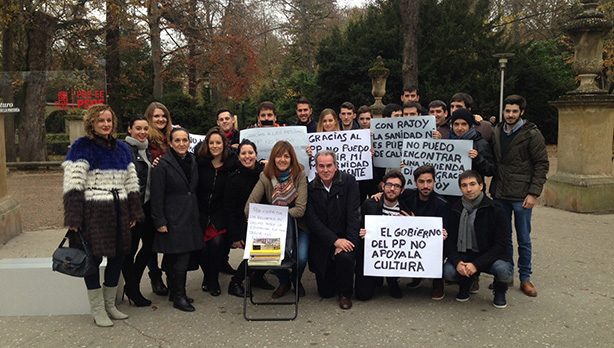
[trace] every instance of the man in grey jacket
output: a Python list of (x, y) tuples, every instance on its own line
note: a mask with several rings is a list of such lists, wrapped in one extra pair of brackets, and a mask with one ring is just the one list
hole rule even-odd
[(510, 231), (509, 248), (513, 256), (512, 239), (512, 213), (513, 211), (518, 247), (518, 266), (521, 290), (528, 296), (537, 297), (537, 291), (531, 282), (532, 268), (531, 264), (532, 248), (530, 234), (532, 209), (535, 205), (537, 198), (541, 193), (549, 167), (549, 163), (544, 138), (535, 124), (522, 119), (526, 106), (526, 101), (521, 95), (510, 95), (503, 101), (505, 122), (497, 126), (493, 131), (492, 142), (496, 165), (496, 171), (490, 186), (490, 192), (493, 198), (501, 204), (506, 214)]

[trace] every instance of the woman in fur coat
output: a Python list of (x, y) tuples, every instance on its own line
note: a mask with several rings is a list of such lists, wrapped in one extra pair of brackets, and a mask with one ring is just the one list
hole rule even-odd
[[(73, 143), (63, 164), (64, 171), (63, 192), (65, 219), (65, 225), (74, 231), (80, 230), (88, 243), (96, 259), (101, 262), (103, 256), (107, 258), (103, 287), (101, 288), (99, 271), (85, 278), (92, 314), (97, 326), (113, 326), (111, 319), (126, 319), (128, 316), (118, 311), (115, 305), (117, 286), (124, 257), (130, 250), (131, 235), (130, 228), (143, 219), (138, 179), (130, 150), (126, 144), (114, 138), (118, 123), (114, 111), (107, 105), (99, 104), (89, 108), (84, 118), (85, 137), (80, 138)], [(72, 247), (82, 247), (77, 233), (73, 233), (70, 239)]]

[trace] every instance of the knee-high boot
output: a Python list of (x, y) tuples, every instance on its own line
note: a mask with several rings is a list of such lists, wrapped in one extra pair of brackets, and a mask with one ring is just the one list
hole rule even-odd
[(91, 313), (94, 319), (97, 326), (104, 327), (109, 327), (113, 326), (113, 322), (109, 318), (105, 310), (105, 306), (102, 288), (87, 290), (87, 292), (91, 310)]
[(117, 286), (111, 287), (103, 286), (104, 306), (108, 316), (112, 319), (118, 320), (127, 319), (129, 316), (121, 312), (117, 309), (115, 304), (117, 291)]
[(185, 271), (177, 272), (173, 272), (173, 277), (172, 286), (174, 290), (174, 295), (173, 306), (178, 309), (189, 312), (195, 311), (195, 308), (188, 302), (185, 288), (186, 284), (187, 272)]

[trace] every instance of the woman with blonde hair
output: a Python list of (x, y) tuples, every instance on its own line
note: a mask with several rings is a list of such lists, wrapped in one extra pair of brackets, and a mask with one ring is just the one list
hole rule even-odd
[(327, 108), (321, 112), (318, 123), (317, 132), (324, 132), (339, 131), (340, 129), (339, 121), (338, 117), (336, 113), (333, 109)]
[(165, 154), (168, 146), (168, 139), (170, 139), (170, 133), (172, 130), (172, 122), (170, 113), (166, 107), (162, 103), (156, 102), (152, 102), (147, 108), (145, 112), (145, 116), (150, 125), (149, 144), (149, 149), (155, 159)]
[[(309, 242), (309, 235), (306, 231), (306, 225), (302, 220), (307, 204), (307, 178), (303, 166), (299, 163), (293, 146), (288, 141), (278, 141), (271, 151), (270, 158), (264, 169), (245, 206), (245, 215), (249, 217), (249, 203), (260, 203), (264, 197), (269, 204), (287, 206), (289, 215), (288, 222), (286, 250), (299, 253), (298, 278), (298, 284), (293, 285), (298, 288), (299, 296), (305, 296), (305, 291), (300, 281), (307, 262)], [(272, 294), (273, 299), (284, 296), (291, 288), (291, 275), (286, 271), (275, 271), (281, 285)], [(292, 248), (292, 236), (294, 235), (295, 219), (298, 224), (298, 241), (293, 241), (298, 247)]]
[[(152, 163), (154, 168), (158, 160), (167, 152), (169, 145), (170, 134), (173, 128), (170, 113), (166, 106), (159, 102), (152, 102), (147, 108), (145, 112), (145, 116), (149, 124), (148, 150), (151, 154), (154, 161)], [(162, 272), (158, 266), (157, 254), (154, 252), (148, 263), (149, 275), (151, 282), (152, 290), (156, 295), (163, 296), (168, 295), (168, 289), (165, 285), (162, 279)]]
[(81, 248), (80, 236), (85, 239), (99, 264), (103, 257), (107, 258), (103, 285), (101, 289), (99, 271), (84, 277), (93, 318), (97, 326), (113, 326), (111, 319), (125, 319), (129, 316), (121, 312), (114, 306), (120, 273), (125, 255), (130, 252), (131, 242), (131, 227), (144, 218), (137, 174), (129, 146), (115, 139), (118, 121), (116, 115), (108, 105), (98, 103), (88, 109), (84, 119), (85, 136), (78, 139), (72, 144), (64, 163), (63, 197), (65, 218), (64, 223), (73, 232), (69, 236), (71, 246)]

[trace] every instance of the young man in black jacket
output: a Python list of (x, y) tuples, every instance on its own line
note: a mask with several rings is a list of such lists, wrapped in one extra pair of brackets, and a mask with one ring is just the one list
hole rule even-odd
[(493, 305), (497, 308), (505, 308), (507, 304), (505, 296), (509, 283), (513, 277), (513, 270), (512, 259), (508, 249), (508, 228), (505, 213), (499, 204), (493, 201), (484, 194), (482, 177), (478, 172), (472, 170), (461, 173), (458, 180), (463, 197), (453, 206), (450, 218), (446, 227), (449, 236), (444, 243), (445, 255), (448, 259), (444, 266), (444, 276), (446, 280), (459, 283), (459, 292), (456, 298), (460, 303), (468, 300), (472, 283), (472, 276), (484, 272), (494, 274), (494, 296)]
[[(418, 189), (408, 189), (401, 195), (400, 200), (405, 203), (415, 216), (422, 216), (441, 217), (445, 227), (449, 212), (449, 207), (448, 202), (445, 198), (434, 191), (436, 180), (436, 176), (435, 167), (428, 165), (424, 165), (415, 169), (413, 173), (414, 182)], [(433, 286), (431, 296), (432, 300), (439, 300), (443, 299), (445, 295), (443, 279), (433, 279)], [(419, 287), (422, 281), (420, 278), (414, 278), (407, 286), (413, 289)]]
[[(369, 198), (362, 205), (361, 211), (362, 219), (360, 234), (361, 238), (357, 246), (355, 292), (358, 299), (364, 301), (368, 300), (373, 297), (380, 277), (364, 276), (364, 238), (366, 234), (364, 227), (364, 219), (365, 215), (405, 216), (411, 216), (411, 210), (404, 203), (399, 201), (399, 197), (404, 191), (405, 183), (405, 179), (402, 173), (397, 169), (393, 169), (383, 177), (384, 187), (384, 191), (381, 199)], [(389, 289), (390, 296), (394, 298), (401, 298), (402, 294), (397, 277), (386, 277)]]

